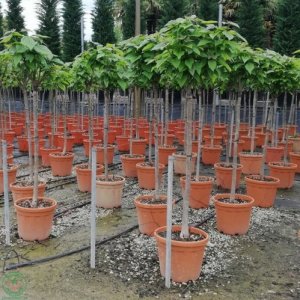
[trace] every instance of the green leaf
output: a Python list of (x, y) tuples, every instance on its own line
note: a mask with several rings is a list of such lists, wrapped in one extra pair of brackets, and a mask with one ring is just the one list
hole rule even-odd
[(192, 58), (188, 58), (190, 59), (185, 60), (185, 64), (189, 69), (190, 70), (192, 68), (194, 60)]
[(174, 49), (174, 53), (177, 57), (178, 59), (182, 59), (180, 58), (184, 55), (184, 51), (182, 51), (178, 49)]
[(229, 39), (227, 40), (232, 40), (234, 37), (232, 34), (227, 31), (224, 31), (224, 35)]
[(217, 67), (217, 65), (216, 61), (212, 60), (209, 60), (208, 63), (208, 65), (211, 71), (215, 71), (216, 67)]
[(180, 64), (180, 60), (175, 59), (171, 59), (170, 61), (172, 65), (176, 68), (178, 68)]
[(245, 65), (245, 67), (249, 74), (252, 74), (252, 70), (253, 71), (255, 67), (253, 63), (249, 62)]
[(34, 50), (33, 49), (37, 43), (29, 36), (24, 36), (21, 40), (21, 44), (25, 46), (30, 50)]
[(45, 57), (50, 60), (53, 58), (53, 54), (52, 53), (46, 46), (42, 45), (36, 45), (34, 48), (34, 50)]

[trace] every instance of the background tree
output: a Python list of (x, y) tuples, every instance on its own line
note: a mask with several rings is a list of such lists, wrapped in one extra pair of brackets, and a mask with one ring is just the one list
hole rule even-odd
[(187, 0), (163, 0), (161, 5), (162, 9), (161, 10), (161, 14), (160, 23), (161, 27), (171, 20), (178, 19), (176, 18), (183, 17), (188, 11), (188, 4)]
[(7, 5), (8, 7), (6, 19), (7, 21), (7, 26), (8, 30), (15, 30), (19, 32), (24, 31), (25, 27), (24, 19), (22, 15), (23, 9), (21, 5), (21, 0), (7, 0)]
[[(3, 36), (4, 32), (4, 27), (2, 8), (1, 3), (0, 6), (0, 36)], [(4, 48), (2, 44), (0, 44), (0, 51), (4, 49), (2, 48)]]
[[(123, 7), (122, 16), (122, 27), (123, 39), (125, 40), (134, 36), (135, 36), (135, 0), (125, 0), (122, 6)], [(145, 32), (146, 23), (145, 21), (144, 6), (142, 1), (141, 6), (141, 33)]]
[(82, 4), (81, 0), (63, 0), (63, 10), (62, 8), (63, 16), (63, 28), (62, 43), (63, 61), (69, 62), (73, 60), (77, 55), (81, 53), (81, 18), (83, 14)]
[(238, 9), (236, 17), (237, 17), (236, 21), (240, 27), (239, 31), (243, 37), (247, 39), (248, 43), (253, 47), (259, 47), (264, 48), (266, 44), (266, 32), (264, 26), (264, 21), (263, 8), (259, 0), (242, 0)]
[(199, 10), (197, 13), (197, 15), (201, 18), (205, 20), (217, 20), (218, 18), (218, 0), (200, 0), (199, 6)]
[(96, 0), (93, 15), (92, 25), (93, 29), (93, 41), (105, 45), (108, 43), (115, 43), (116, 40), (114, 30), (113, 6), (113, 0)]
[(49, 37), (44, 40), (46, 46), (50, 49), (52, 53), (56, 55), (60, 55), (60, 37), (59, 22), (59, 18), (57, 12), (57, 7), (59, 0), (40, 0), (42, 1), (38, 4), (37, 15), (39, 22), (39, 28), (37, 32), (38, 34)]
[(274, 47), (277, 52), (284, 54), (291, 55), (295, 51), (300, 48), (300, 1), (290, 0), (280, 0), (278, 6), (278, 10), (276, 20), (276, 30), (274, 38)]

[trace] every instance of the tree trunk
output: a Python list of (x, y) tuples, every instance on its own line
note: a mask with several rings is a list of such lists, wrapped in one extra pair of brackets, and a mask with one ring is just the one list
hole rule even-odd
[(200, 91), (199, 96), (199, 104), (198, 109), (199, 113), (198, 116), (199, 120), (198, 135), (198, 143), (197, 156), (196, 175), (196, 179), (198, 182), (199, 178), (200, 168), (201, 159), (201, 155), (202, 137), (203, 121), (204, 115), (204, 111), (202, 108), (202, 91)]
[(234, 149), (233, 156), (233, 169), (231, 187), (231, 191), (230, 195), (231, 199), (235, 197), (234, 196), (236, 189), (237, 168), (237, 158), (238, 144), (239, 138), (240, 118), (240, 114), (241, 96), (241, 92), (239, 92), (237, 102), (235, 108), (236, 108), (235, 113), (235, 121), (236, 119), (235, 126), (235, 131), (234, 146), (233, 151)]
[(88, 98), (88, 109), (89, 127), (89, 146), (90, 144), (89, 151), (89, 157), (88, 166), (90, 170), (92, 166), (92, 150), (94, 138), (94, 133), (93, 126), (94, 128), (93, 119), (94, 104), (95, 96), (90, 93), (89, 92), (87, 96)]
[(154, 90), (154, 125), (155, 145), (155, 200), (159, 199), (160, 180), (159, 179), (159, 161), (158, 142), (158, 120), (159, 116), (158, 109), (158, 92), (156, 87)]
[(104, 155), (105, 179), (107, 182), (108, 178), (108, 161), (107, 156), (108, 138), (108, 133), (109, 117), (108, 110), (110, 94), (109, 91), (105, 90), (104, 93), (104, 139), (103, 137), (104, 145)]
[(252, 123), (251, 140), (251, 154), (255, 153), (254, 152), (255, 135), (256, 118), (256, 111), (257, 95), (257, 91), (254, 91), (253, 99), (253, 103), (252, 118)]
[(32, 207), (37, 207), (38, 203), (38, 167), (39, 163), (38, 150), (39, 145), (38, 140), (38, 96), (39, 96), (37, 91), (33, 91), (33, 115), (34, 135), (34, 187), (33, 192)]
[(191, 172), (192, 150), (192, 114), (193, 100), (190, 94), (191, 93), (187, 93), (186, 98), (186, 109), (187, 113), (186, 124), (187, 129), (186, 140), (186, 178), (184, 196), (183, 202), (182, 223), (182, 227), (181, 232), (180, 234), (181, 238), (188, 238), (189, 236), (188, 218), (189, 202), (190, 193), (191, 177)]

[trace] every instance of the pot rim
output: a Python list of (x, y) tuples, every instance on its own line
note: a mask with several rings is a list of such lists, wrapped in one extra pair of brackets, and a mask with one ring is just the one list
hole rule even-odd
[(32, 200), (32, 197), (23, 197), (25, 198), (21, 198), (15, 201), (14, 204), (15, 209), (21, 211), (32, 212), (36, 213), (37, 211), (44, 212), (52, 210), (56, 208), (57, 206), (57, 202), (55, 199), (47, 197), (38, 197), (38, 200), (42, 199), (44, 200), (48, 200), (52, 202), (52, 205), (48, 207), (40, 208), (28, 208), (19, 206), (18, 203), (25, 200)]
[(245, 181), (248, 182), (257, 183), (261, 185), (278, 185), (280, 183), (280, 179), (272, 176), (263, 176), (266, 178), (270, 179), (274, 179), (274, 181), (264, 181), (258, 180), (251, 178), (248, 177), (250, 176), (254, 176), (252, 175), (246, 175), (245, 177)]
[[(228, 168), (220, 166), (220, 164), (222, 164), (225, 162), (217, 162), (219, 163), (215, 163), (214, 166), (215, 170), (217, 167), (217, 169), (228, 170), (233, 170), (233, 167)], [(237, 162), (237, 170), (241, 170), (243, 167), (243, 165), (242, 164), (238, 164)]]
[(229, 193), (219, 193), (217, 194), (212, 196), (211, 199), (214, 202), (215, 206), (230, 207), (244, 208), (248, 207), (252, 207), (255, 201), (254, 198), (248, 195), (240, 194), (234, 194), (235, 197), (239, 199), (241, 199), (247, 201), (247, 203), (227, 203), (221, 202), (215, 197), (220, 198), (230, 198), (231, 194)]
[[(161, 208), (166, 209), (167, 205), (167, 199), (167, 195), (161, 194), (159, 195), (159, 199), (165, 201), (166, 203), (160, 204), (144, 204), (140, 202), (143, 199), (151, 198), (155, 196), (153, 195), (148, 194), (144, 195), (140, 195), (138, 196), (134, 199), (134, 203), (136, 207), (147, 208), (151, 209), (152, 208)], [(173, 205), (175, 203), (174, 199), (173, 201)]]
[[(208, 243), (209, 239), (209, 235), (203, 230), (195, 227), (189, 226), (189, 230), (191, 230), (195, 233), (200, 234), (205, 237), (204, 238), (204, 239), (197, 241), (181, 241), (171, 240), (172, 246), (191, 248), (199, 246), (204, 246)], [(165, 231), (167, 230), (167, 226), (163, 226), (158, 228), (154, 231), (154, 236), (157, 241), (159, 241), (164, 244), (166, 243), (166, 239), (162, 237), (157, 233)], [(172, 232), (175, 231), (180, 231), (182, 226), (177, 224), (178, 225), (172, 225)]]
[[(125, 181), (125, 177), (119, 175), (115, 176), (121, 178), (121, 180), (115, 181), (103, 181), (97, 180), (97, 178), (105, 178), (105, 175), (103, 174), (99, 175), (96, 176), (96, 186), (97, 185), (101, 185), (102, 183), (106, 185), (107, 184), (112, 185), (116, 184), (115, 185), (121, 184), (119, 183), (124, 183)], [(109, 178), (111, 178), (116, 175), (108, 175)]]
[[(144, 162), (140, 162), (136, 164), (136, 168), (145, 169), (155, 169), (155, 165), (151, 166), (142, 166), (143, 163), (146, 163)], [(165, 165), (160, 163), (159, 164), (159, 169), (164, 169), (165, 167)]]
[(276, 164), (277, 163), (283, 163), (283, 162), (269, 162), (268, 165), (270, 168), (279, 169), (294, 170), (298, 169), (297, 168), (297, 164), (296, 164), (289, 162), (285, 164), (287, 165), (274, 165), (274, 163)]

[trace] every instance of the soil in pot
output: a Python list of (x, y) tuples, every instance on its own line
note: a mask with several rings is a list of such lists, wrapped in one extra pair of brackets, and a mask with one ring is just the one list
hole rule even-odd
[[(15, 202), (20, 199), (25, 198), (32, 198), (33, 196), (33, 182), (28, 180), (21, 180), (23, 181), (18, 181), (11, 184), (10, 183), (10, 188), (12, 193), (13, 201)], [(46, 182), (44, 181), (39, 181), (38, 186), (38, 197), (44, 197), (46, 186)]]
[[(91, 192), (91, 181), (92, 171), (89, 167), (88, 164), (80, 164), (75, 167), (76, 175), (77, 179), (78, 189), (82, 192)], [(104, 170), (104, 166), (100, 164), (97, 164), (96, 171), (96, 175), (100, 175), (102, 174)]]
[[(195, 280), (199, 278), (201, 270), (205, 249), (209, 239), (209, 237), (207, 233), (200, 229), (192, 227), (189, 228), (190, 234), (190, 239), (180, 239), (180, 234), (181, 226), (177, 225), (172, 225), (172, 234), (173, 238), (171, 242), (172, 259), (171, 260), (171, 277), (174, 282), (186, 282), (190, 280)], [(155, 230), (154, 234), (157, 244), (160, 267), (161, 275), (165, 277), (166, 243), (166, 227), (164, 226)]]
[(72, 173), (72, 167), (74, 158), (74, 154), (69, 152), (65, 152), (67, 153), (53, 153), (49, 154), (51, 167), (53, 177), (54, 176), (70, 176)]
[(253, 203), (254, 205), (254, 200), (251, 196), (238, 194), (234, 194), (233, 201), (230, 194), (218, 194), (212, 197), (214, 201), (216, 210), (216, 218), (217, 228), (220, 232), (231, 235), (242, 234), (246, 234), (250, 226), (250, 221), (252, 209)]
[(240, 162), (243, 167), (242, 169), (242, 173), (245, 174), (259, 174), (263, 163), (263, 154), (258, 152), (255, 152), (251, 154), (251, 152), (240, 152), (239, 155)]
[(120, 158), (121, 159), (123, 172), (126, 177), (133, 177), (131, 178), (137, 177), (137, 171), (136, 164), (140, 162), (144, 162), (145, 161), (145, 157), (144, 155), (132, 154), (133, 155), (127, 154), (123, 154), (125, 155), (121, 155)]
[(274, 206), (274, 202), (276, 198), (277, 189), (280, 181), (278, 178), (267, 176), (254, 175), (250, 175), (245, 177), (247, 195), (251, 196), (255, 200), (254, 205), (255, 206), (263, 207), (265, 208)]
[[(209, 202), (211, 195), (213, 184), (214, 179), (212, 177), (204, 176), (199, 176), (196, 181), (196, 176), (192, 176), (191, 181), (191, 185), (189, 202), (189, 206), (194, 209), (206, 208), (209, 206)], [(184, 195), (186, 178), (185, 179), (185, 176), (180, 178), (180, 180), (182, 195)]]
[(101, 176), (97, 176), (96, 183), (96, 206), (104, 208), (109, 209), (122, 206), (121, 205), (121, 201), (123, 189), (125, 182), (125, 178), (120, 176), (111, 175), (110, 174), (106, 180), (105, 175), (99, 175)]
[(295, 174), (297, 167), (297, 165), (292, 163), (276, 162), (271, 162), (268, 164), (270, 172), (269, 173), (271, 177), (274, 177), (279, 179), (280, 181), (278, 187), (279, 188), (291, 188), (294, 184), (294, 180)]
[(166, 202), (168, 197), (164, 195), (159, 195), (159, 199), (155, 199), (154, 195), (139, 195), (134, 201), (137, 212), (139, 227), (140, 232), (147, 235), (152, 236), (157, 228), (162, 226), (166, 226), (166, 218), (167, 206)]
[(16, 210), (18, 227), (18, 231), (19, 237), (27, 241), (33, 241), (37, 240), (39, 241), (47, 239), (51, 233), (53, 218), (57, 206), (57, 202), (54, 200), (49, 198), (39, 197), (38, 200), (38, 208), (33, 208), (31, 204), (32, 200), (31, 198), (22, 198), (16, 201), (14, 205)]
[[(233, 168), (232, 164), (220, 163), (216, 163), (214, 166), (217, 186), (219, 186), (223, 188), (224, 189), (230, 190), (231, 188), (231, 184), (232, 178)], [(240, 184), (241, 175), (243, 166), (240, 164), (237, 165), (236, 184), (236, 188), (238, 188)]]

